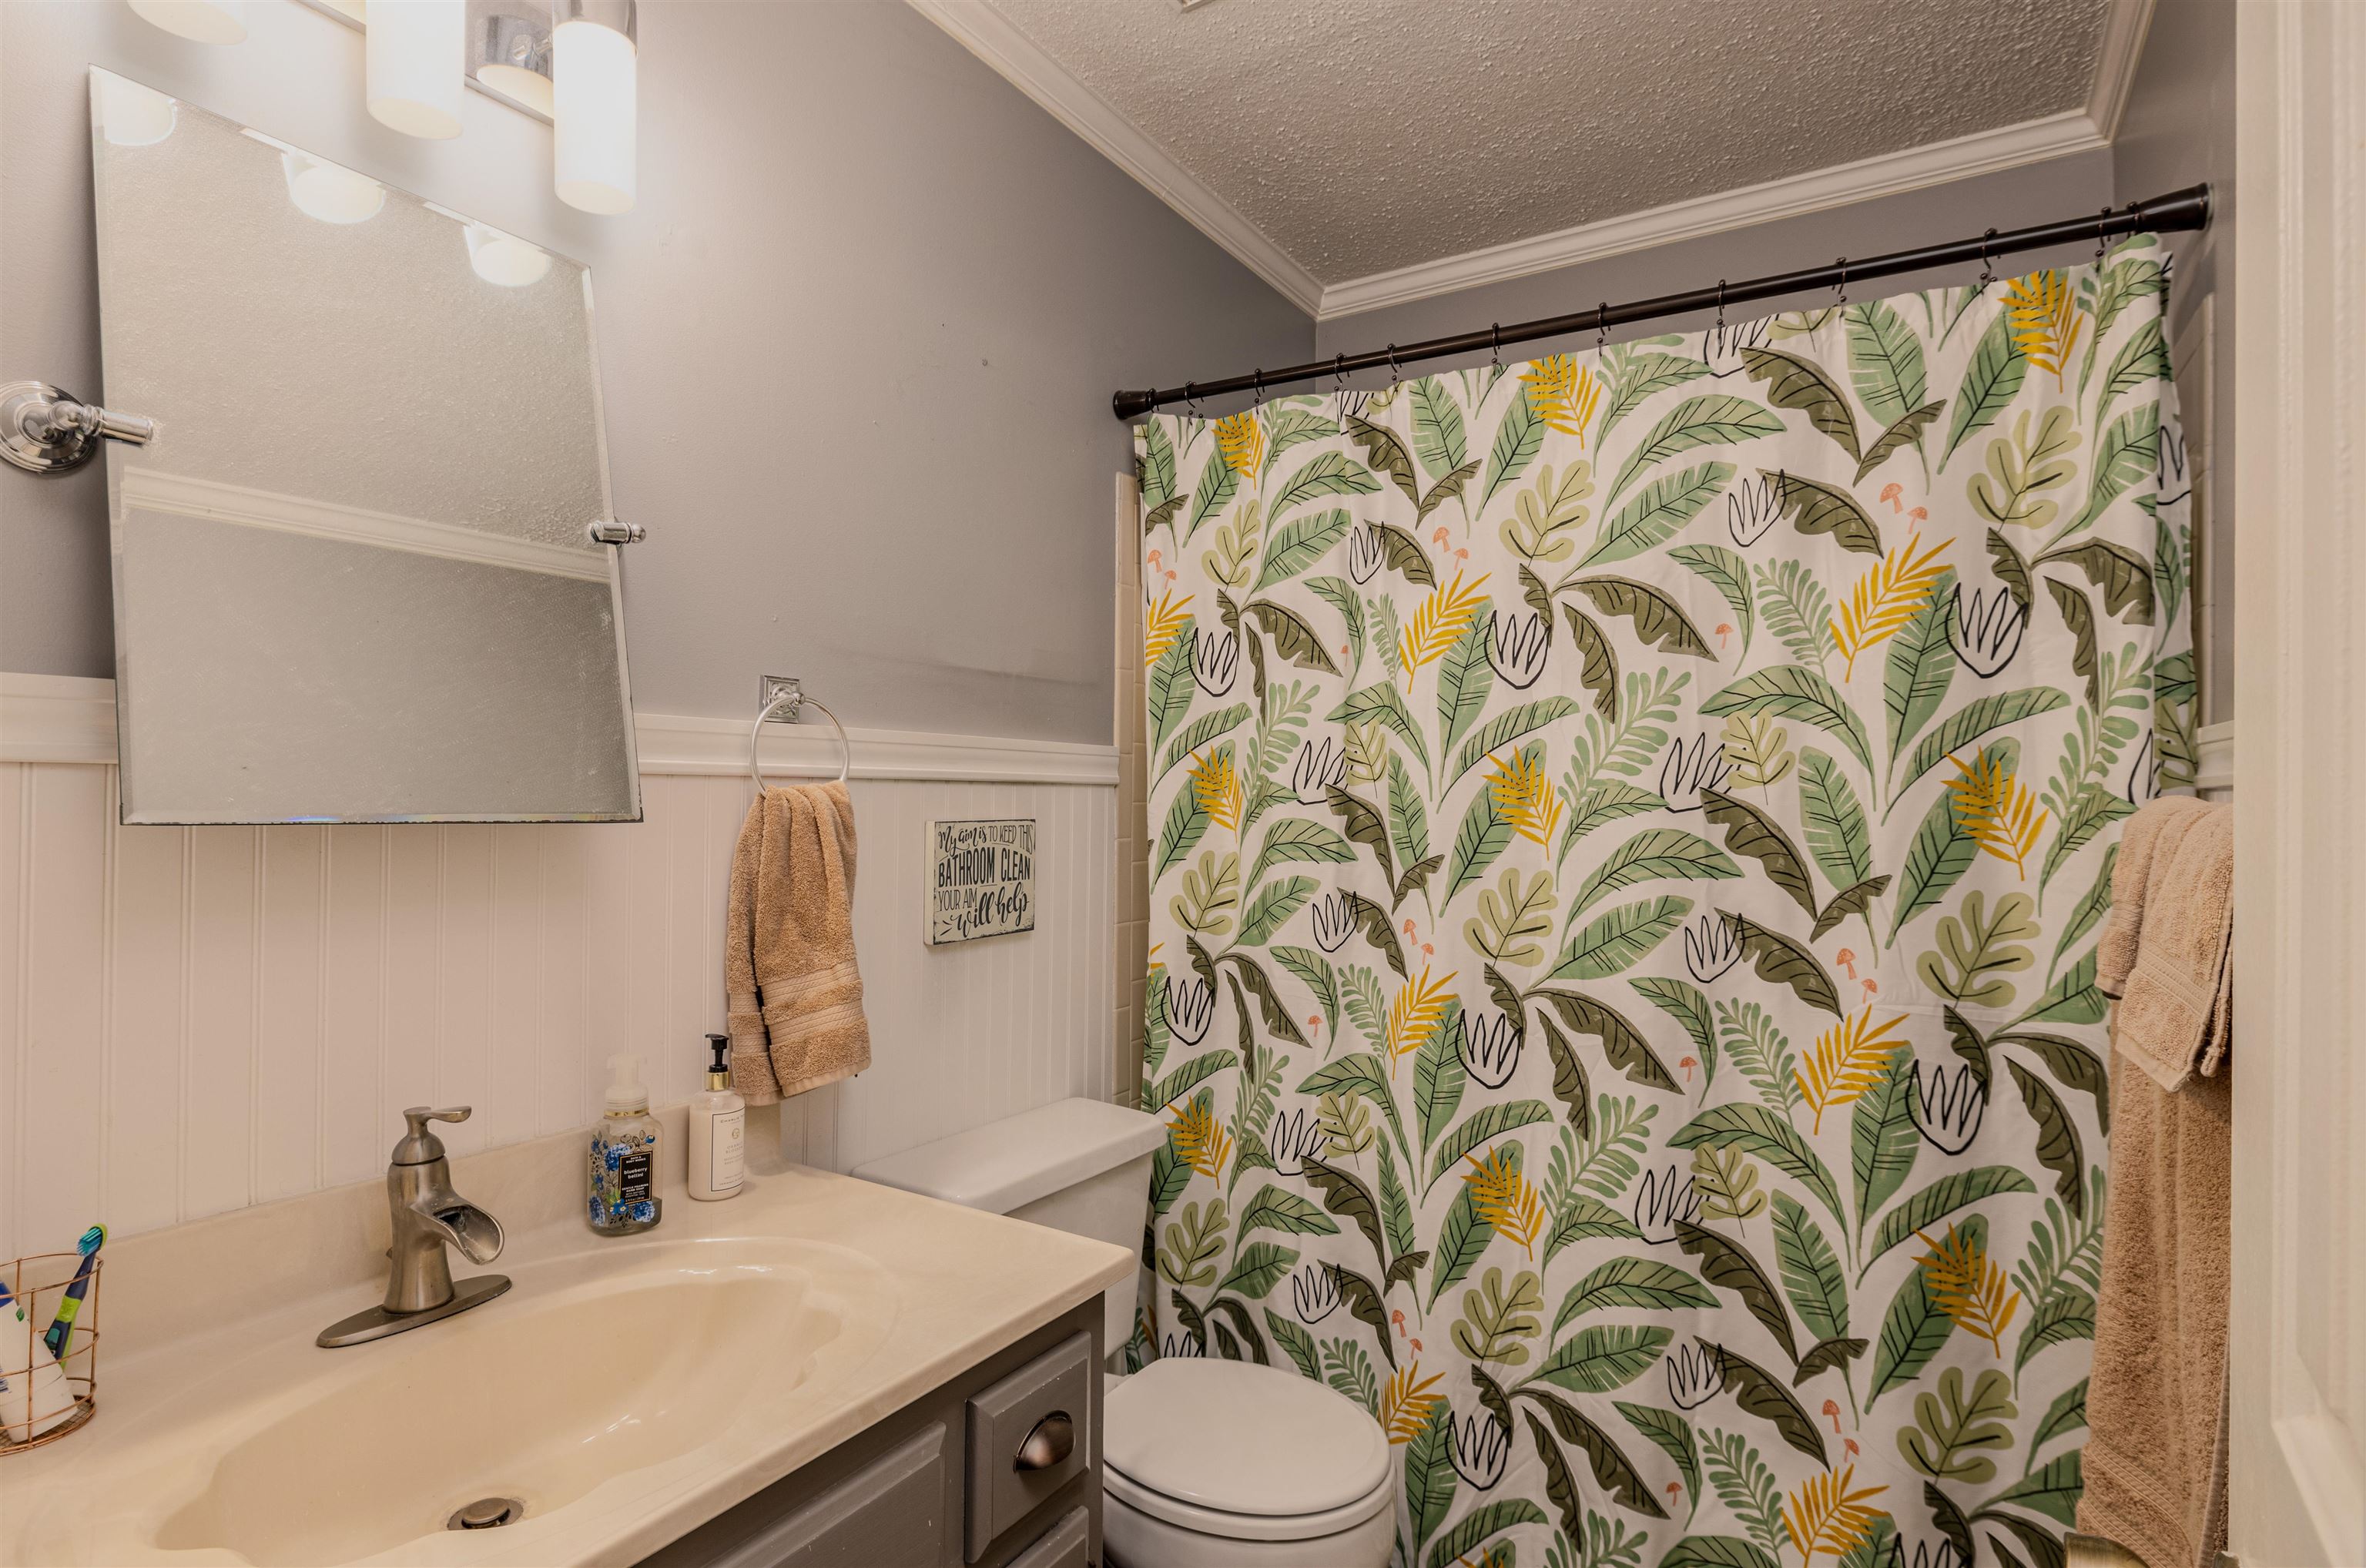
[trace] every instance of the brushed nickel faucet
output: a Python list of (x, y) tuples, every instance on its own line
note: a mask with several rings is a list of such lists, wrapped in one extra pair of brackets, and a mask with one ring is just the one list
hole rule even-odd
[(472, 1113), (469, 1106), (435, 1109), (416, 1106), (404, 1111), (408, 1132), (395, 1145), (386, 1179), (391, 1214), (390, 1275), (384, 1302), (324, 1328), (315, 1343), (331, 1348), (379, 1338), (445, 1318), (492, 1299), (511, 1288), (508, 1276), (488, 1274), (454, 1281), (445, 1254), (446, 1246), (456, 1247), (473, 1263), (490, 1263), (501, 1254), (504, 1239), (501, 1226), (490, 1213), (460, 1198), (451, 1188), (445, 1145), (427, 1125), (434, 1121), (462, 1122)]

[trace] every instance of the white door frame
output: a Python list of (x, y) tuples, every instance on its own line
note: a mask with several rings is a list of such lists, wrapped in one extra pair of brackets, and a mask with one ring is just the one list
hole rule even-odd
[(2353, 0), (2253, 0), (2238, 17), (2235, 539), (2236, 879), (2230, 1548), (2243, 1568), (2366, 1565), (2366, 832), (2356, 796), (2366, 773), (2366, 5)]

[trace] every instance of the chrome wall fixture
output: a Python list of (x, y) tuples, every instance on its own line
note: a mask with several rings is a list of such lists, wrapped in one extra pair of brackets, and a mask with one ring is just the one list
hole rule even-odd
[[(637, 199), (637, 0), (407, 0), (383, 8), (374, 29), (364, 0), (298, 0), (299, 4), (365, 34), (366, 106), (372, 118), (406, 135), (439, 141), (461, 134), (461, 84), (553, 127), (553, 187), (559, 199), (583, 211), (613, 216), (632, 210)], [(208, 45), (235, 45), (248, 37), (246, 0), (129, 0), (135, 14), (175, 36)]]
[(60, 474), (81, 467), (98, 453), (102, 437), (142, 446), (152, 440), (157, 431), (153, 420), (82, 402), (53, 385), (29, 380), (0, 384), (0, 456), (17, 468), (39, 474)]
[(851, 760), (851, 744), (842, 725), (828, 707), (803, 694), (801, 678), (766, 675), (760, 679), (760, 709), (749, 733), (749, 773), (760, 796), (765, 788), (758, 757), (758, 743), (765, 723), (796, 723), (803, 710), (807, 705), (820, 712), (832, 727), (841, 748), (841, 764), (836, 782), (842, 784), (848, 780)]

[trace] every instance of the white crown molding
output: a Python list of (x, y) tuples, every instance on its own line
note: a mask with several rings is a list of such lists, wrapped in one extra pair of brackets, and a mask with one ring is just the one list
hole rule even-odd
[[(1114, 786), (1119, 779), (1115, 746), (851, 728), (851, 777), (861, 779)], [(118, 757), (113, 681), (0, 671), (0, 762), (113, 764)], [(745, 775), (749, 720), (637, 713), (636, 738), (643, 774)], [(773, 778), (835, 774), (840, 761), (835, 738), (825, 726), (768, 726), (760, 752), (766, 775)]]
[(1317, 320), (1327, 321), (1640, 250), (1948, 183), (2109, 145), (2083, 109), (2067, 112), (1492, 246), (1326, 286)]
[(1316, 314), (1323, 301), (1324, 285), (1242, 214), (1005, 18), (988, 0), (907, 0), (910, 5), (1308, 314)]
[(602, 582), (609, 578), (608, 549), (594, 545), (561, 546), (468, 527), (275, 492), (228, 482), (130, 466), (124, 473), (121, 496), (126, 506), (469, 562)]
[(1001, 16), (991, 0), (907, 0), (911, 5), (1317, 321), (1324, 321), (1630, 252), (1938, 185), (2111, 145), (2134, 81), (2157, 0), (2110, 0), (2096, 70), (2085, 107), (2005, 127), (1324, 286), (1238, 211)]
[(2156, 6), (2156, 0), (2111, 0), (2086, 114), (2106, 143), (2114, 139), (2138, 69), (2144, 45)]

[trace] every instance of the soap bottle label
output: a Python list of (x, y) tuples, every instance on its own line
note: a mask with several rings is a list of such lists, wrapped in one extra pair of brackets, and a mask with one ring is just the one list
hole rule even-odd
[(709, 1186), (713, 1190), (725, 1191), (736, 1189), (742, 1184), (744, 1173), (744, 1109), (714, 1114), (711, 1120), (711, 1140)]
[(651, 1195), (651, 1155), (645, 1149), (623, 1155), (618, 1170), (618, 1199), (629, 1213), (631, 1205), (646, 1201)]

